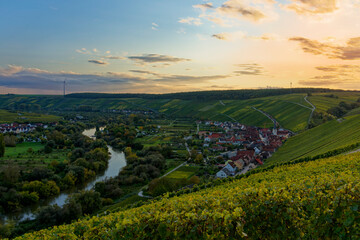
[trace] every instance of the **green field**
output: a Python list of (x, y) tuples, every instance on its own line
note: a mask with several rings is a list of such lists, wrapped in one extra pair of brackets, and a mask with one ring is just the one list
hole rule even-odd
[[(42, 152), (37, 152), (45, 147), (40, 143), (22, 143), (15, 146), (17, 147), (6, 147), (5, 153), (4, 157), (0, 158), (0, 169), (8, 165), (9, 162), (13, 162), (23, 169), (31, 169), (35, 167), (46, 166), (54, 160), (58, 162), (62, 162), (67, 159), (67, 154), (70, 150), (60, 150), (54, 149), (52, 153), (46, 154)], [(33, 150), (32, 152), (28, 151), (31, 148)]]
[(41, 143), (37, 143), (27, 142), (25, 143), (17, 144), (16, 147), (6, 147), (5, 156), (3, 156), (9, 158), (18, 156), (20, 154), (26, 154), (29, 148), (32, 148), (34, 152), (40, 150), (44, 148), (44, 147)]
[(56, 122), (60, 120), (60, 117), (51, 115), (40, 114), (34, 113), (25, 113), (11, 112), (4, 110), (0, 110), (0, 123), (11, 123), (15, 122), (22, 123), (29, 123), (27, 122), (36, 123), (43, 123)]
[(188, 179), (193, 176), (197, 172), (198, 168), (199, 167), (187, 166), (183, 166), (178, 169), (170, 174), (166, 176), (167, 178), (178, 179)]
[(268, 161), (267, 159), (265, 166), (271, 164), (290, 161), (303, 157), (318, 155), (332, 150), (350, 145), (355, 143), (360, 142), (360, 115), (356, 115), (347, 117), (341, 120), (333, 120), (324, 124), (309, 130), (290, 138)]
[(329, 95), (329, 93), (318, 93), (314, 94), (308, 98), (316, 107), (318, 111), (322, 112), (326, 112), (329, 108), (338, 106), (338, 104), (342, 101), (349, 103), (351, 103), (355, 102), (359, 99), (360, 95), (358, 92), (333, 92), (335, 93), (330, 93), (336, 96), (337, 98), (326, 97), (326, 95)]

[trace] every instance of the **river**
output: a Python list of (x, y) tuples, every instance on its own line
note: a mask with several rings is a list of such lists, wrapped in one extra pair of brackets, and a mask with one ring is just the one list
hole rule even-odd
[[(35, 212), (41, 207), (52, 205), (56, 204), (61, 207), (65, 204), (67, 197), (73, 193), (82, 190), (89, 190), (94, 187), (96, 182), (102, 181), (108, 178), (117, 176), (119, 172), (122, 168), (126, 166), (125, 154), (122, 152), (114, 150), (111, 146), (107, 146), (112, 157), (109, 159), (108, 166), (104, 173), (97, 175), (95, 179), (83, 185), (77, 187), (68, 191), (64, 191), (59, 195), (51, 199), (45, 201), (41, 201), (36, 205), (24, 208), (21, 212), (14, 214), (9, 214), (5, 216), (0, 216), (0, 221), (5, 222), (9, 220), (13, 220), (16, 222), (20, 222), (29, 219), (31, 220), (35, 218)], [(95, 133), (96, 129), (94, 128), (83, 131), (83, 135), (84, 135), (89, 137), (95, 139)]]

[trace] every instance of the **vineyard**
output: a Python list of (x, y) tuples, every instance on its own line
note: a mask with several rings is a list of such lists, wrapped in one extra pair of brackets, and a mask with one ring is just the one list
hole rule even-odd
[(291, 138), (267, 161), (266, 165), (269, 165), (286, 162), (305, 157), (309, 157), (324, 153), (342, 147), (360, 142), (360, 127), (359, 123), (360, 119), (360, 115), (353, 115), (340, 120), (333, 120), (319, 126), (306, 131)]
[(360, 239), (360, 217), (359, 213), (360, 197), (360, 184), (358, 180), (360, 176), (360, 152), (350, 155), (340, 156), (286, 166), (277, 167), (266, 172), (253, 174), (247, 177), (230, 181), (224, 179), (222, 184), (211, 183), (202, 190), (194, 188), (192, 193), (172, 197), (168, 194), (158, 201), (139, 207), (114, 213), (101, 217), (89, 217), (69, 225), (58, 226), (50, 229), (24, 235), (17, 239), (190, 239), (300, 239)]

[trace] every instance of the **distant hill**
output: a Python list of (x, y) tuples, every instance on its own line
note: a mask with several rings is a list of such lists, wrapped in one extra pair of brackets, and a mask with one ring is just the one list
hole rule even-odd
[(69, 94), (65, 96), (68, 98), (85, 98), (89, 99), (96, 98), (132, 98), (155, 99), (170, 99), (193, 100), (209, 101), (212, 100), (241, 100), (273, 96), (295, 93), (313, 93), (341, 91), (342, 90), (338, 90), (319, 88), (295, 88), (293, 89), (260, 89), (228, 90), (206, 91), (184, 92), (165, 94), (117, 94), (95, 93), (79, 93)]
[[(10, 110), (23, 111), (27, 111), (35, 106), (44, 111), (112, 111), (125, 109), (130, 110), (137, 110), (152, 111), (160, 114), (164, 114), (171, 118), (183, 118), (194, 120), (237, 121), (244, 124), (262, 127), (271, 127), (274, 125), (272, 121), (260, 112), (254, 109), (255, 108), (267, 113), (277, 120), (280, 125), (295, 132), (303, 131), (307, 128), (312, 106), (307, 103), (303, 98), (310, 93), (309, 99), (319, 105), (319, 111), (326, 111), (328, 108), (336, 106), (342, 100), (353, 102), (359, 98), (360, 92), (344, 91), (335, 92), (335, 90), (327, 89), (305, 88), (303, 89), (292, 89), (293, 94), (288, 94), (290, 89), (237, 90), (225, 91), (190, 92), (186, 93), (162, 94), (104, 94), (92, 93), (70, 94), (65, 97), (61, 96), (31, 95), (24, 95), (0, 96), (0, 108)], [(339, 99), (324, 97), (327, 95), (340, 95)]]

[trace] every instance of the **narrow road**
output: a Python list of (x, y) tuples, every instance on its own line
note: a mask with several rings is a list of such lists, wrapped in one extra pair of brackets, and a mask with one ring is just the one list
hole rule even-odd
[(236, 174), (236, 175), (240, 175), (245, 174), (250, 170), (249, 167), (249, 165), (248, 165), (244, 167), (241, 171)]
[(313, 108), (306, 106), (302, 104), (290, 101), (284, 101), (286, 102), (298, 105), (305, 108), (312, 110)]
[(218, 101), (220, 102), (220, 105), (221, 103), (224, 107), (225, 105), (222, 100)]
[(315, 109), (316, 111), (316, 106), (311, 103), (307, 98), (309, 96), (306, 96), (305, 95), (304, 100), (312, 106), (312, 111), (309, 117), (308, 122), (308, 127), (309, 127), (311, 120), (313, 116)]

